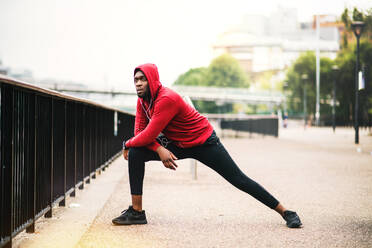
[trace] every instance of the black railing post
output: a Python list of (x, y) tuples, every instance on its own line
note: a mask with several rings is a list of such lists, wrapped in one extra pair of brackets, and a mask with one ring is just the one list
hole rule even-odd
[(82, 132), (81, 136), (80, 136), (82, 140), (82, 155), (81, 153), (82, 159), (82, 163), (81, 167), (82, 173), (82, 182), (80, 186), (79, 185), (79, 189), (84, 189), (85, 179), (84, 169), (85, 165), (85, 145), (85, 126), (86, 120), (85, 122), (86, 116), (86, 110), (85, 105), (82, 105), (82, 121), (81, 119), (82, 125), (81, 132)]
[(87, 106), (87, 114), (86, 119), (87, 117), (88, 122), (86, 122), (86, 126), (85, 126), (88, 131), (88, 133), (86, 133), (87, 144), (86, 145), (88, 151), (86, 164), (87, 172), (87, 178), (86, 183), (89, 184), (90, 184), (91, 175), (90, 177), (91, 170), (92, 155), (91, 157), (92, 144), (91, 139), (92, 141), (92, 123), (91, 125), (92, 120), (91, 119), (92, 113), (91, 108), (93, 108), (89, 106), (88, 108)]
[(76, 193), (77, 175), (77, 105), (76, 103), (72, 103), (73, 109), (73, 115), (70, 116), (73, 116), (74, 126), (74, 164), (73, 169), (74, 177), (73, 182), (74, 180), (74, 190), (71, 192), (70, 197), (75, 197)]
[(102, 138), (101, 140), (102, 128), (101, 122), (102, 120), (101, 115), (102, 111), (101, 109), (97, 109), (97, 128), (98, 126), (97, 133), (97, 153), (98, 163), (97, 163), (99, 168), (98, 173), (99, 174), (101, 174), (102, 163), (102, 159), (101, 155), (102, 151)]
[(63, 107), (64, 121), (64, 141), (64, 145), (63, 150), (64, 148), (63, 157), (64, 160), (63, 165), (63, 179), (62, 183), (63, 193), (63, 199), (59, 202), (59, 206), (65, 206), (66, 204), (66, 173), (67, 149), (67, 131), (66, 133), (67, 127), (67, 101), (64, 101)]
[(93, 119), (94, 119), (92, 124), (93, 126), (93, 136), (92, 134), (93, 140), (92, 138), (93, 145), (93, 149), (91, 149), (95, 151), (96, 152), (92, 152), (93, 156), (93, 167), (91, 171), (92, 175), (92, 179), (96, 179), (97, 160), (97, 108), (93, 108), (94, 112)]
[[(1, 108), (2, 115), (1, 122), (3, 132), (2, 133), (2, 153), (2, 163), (1, 167), (2, 173), (2, 181), (3, 198), (2, 207), (5, 215), (0, 218), (5, 218), (2, 221), (2, 228), (4, 229), (5, 243), (4, 247), (12, 247), (13, 217), (13, 169), (14, 153), (13, 155), (14, 145), (14, 89), (10, 87), (3, 86), (1, 92)], [(4, 118), (5, 115), (8, 118)]]
[(50, 121), (51, 128), (50, 131), (51, 138), (50, 149), (51, 154), (50, 165), (50, 171), (49, 180), (50, 178), (49, 185), (49, 190), (50, 188), (48, 199), (48, 204), (50, 208), (45, 214), (45, 218), (50, 218), (52, 217), (53, 199), (53, 188), (54, 182), (53, 175), (54, 155), (53, 147), (54, 141), (54, 101), (52, 97), (50, 98), (51, 104), (51, 110), (50, 117), (51, 117), (49, 121)]
[[(105, 171), (105, 169), (107, 165), (108, 161), (107, 163), (107, 139), (108, 139), (106, 131), (107, 129), (107, 125), (106, 121), (103, 124), (103, 131), (102, 129), (103, 135), (103, 156), (105, 161), (105, 165), (103, 167), (102, 171)], [(103, 119), (106, 120), (107, 113), (107, 111), (104, 111), (103, 114)]]
[(15, 163), (14, 158), (15, 154), (14, 153), (14, 145), (15, 139), (14, 135), (15, 115), (15, 91), (13, 87), (11, 90), (12, 103), (11, 106), (12, 106), (11, 111), (12, 112), (11, 117), (12, 121), (11, 122), (11, 163), (9, 163), (10, 169), (9, 168), (10, 177), (9, 175), (10, 187), (9, 186), (10, 194), (10, 211), (10, 215), (9, 213), (10, 219), (9, 225), (10, 233), (10, 240), (8, 244), (10, 245), (9, 247), (13, 246), (12, 245), (12, 234), (14, 227), (14, 187), (13, 189), (14, 183), (14, 167)]
[(34, 140), (32, 141), (34, 144), (34, 152), (33, 150), (34, 155), (33, 168), (30, 186), (31, 191), (30, 189), (29, 191), (31, 195), (30, 199), (31, 203), (31, 208), (30, 210), (32, 218), (32, 223), (26, 230), (27, 233), (33, 233), (35, 232), (36, 212), (36, 185), (37, 173), (36, 175), (37, 169), (37, 124), (38, 120), (37, 101), (37, 96), (35, 93), (34, 98), (34, 102), (33, 106), (31, 105), (34, 109), (34, 114), (33, 118), (34, 124)]

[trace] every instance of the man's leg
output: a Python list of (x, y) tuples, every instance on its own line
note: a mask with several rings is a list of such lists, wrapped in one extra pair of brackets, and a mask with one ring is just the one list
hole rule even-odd
[(137, 211), (142, 211), (142, 202), (143, 184), (145, 169), (145, 162), (153, 160), (159, 160), (159, 157), (157, 153), (141, 146), (140, 148), (130, 148), (128, 158), (128, 167), (130, 187), (132, 198), (132, 204), (133, 208)]
[(145, 168), (145, 162), (152, 160), (159, 160), (159, 157), (157, 153), (142, 147), (143, 148), (130, 148), (128, 156), (128, 167), (129, 175), (130, 187), (132, 198), (132, 206), (129, 206), (127, 210), (122, 211), (121, 215), (113, 219), (112, 223), (116, 225), (124, 225), (143, 224), (147, 224), (147, 221), (145, 211), (142, 210), (142, 195), (143, 183)]
[(255, 181), (251, 179), (243, 173), (232, 159), (226, 150), (223, 146), (218, 140), (216, 144), (212, 144), (204, 145), (193, 148), (194, 149), (195, 158), (217, 172), (229, 182), (236, 187), (241, 190), (249, 194), (267, 206), (272, 209), (276, 209), (280, 205), (277, 199), (274, 198), (271, 194)]
[(222, 176), (233, 185), (239, 189), (249, 194), (270, 208), (273, 209), (281, 215), (285, 220), (288, 227), (293, 228), (299, 228), (302, 224), (296, 212), (286, 210), (271, 194), (260, 185), (248, 177), (239, 169), (217, 137), (215, 144), (206, 144), (193, 148), (192, 157), (198, 160), (214, 170)]
[[(142, 205), (143, 183), (145, 171), (145, 162), (150, 161), (159, 161), (160, 159), (157, 153), (148, 149), (143, 147), (137, 148), (130, 148), (128, 158), (128, 167), (130, 187), (132, 198), (132, 204), (133, 208), (137, 211), (142, 211)], [(168, 149), (177, 156), (178, 159), (186, 158), (186, 154), (183, 149), (179, 148), (172, 144), (169, 144)]]

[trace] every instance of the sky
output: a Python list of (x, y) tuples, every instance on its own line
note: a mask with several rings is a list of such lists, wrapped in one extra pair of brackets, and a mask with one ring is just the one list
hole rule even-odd
[(314, 14), (331, 14), (340, 15), (345, 7), (372, 8), (372, 0), (285, 0), (262, 0), (258, 1), (240, 0), (110, 0), (0, 0), (0, 58), (5, 66), (18, 70), (25, 69), (31, 70), (36, 79), (52, 78), (84, 83), (93, 88), (122, 90), (133, 88), (133, 70), (137, 65), (145, 63), (154, 63), (158, 66), (161, 82), (167, 86), (171, 85), (179, 75), (191, 68), (207, 66), (213, 58), (212, 45), (220, 33), (237, 24), (245, 14), (256, 14), (268, 16), (279, 6), (297, 9), (300, 22), (310, 20)]

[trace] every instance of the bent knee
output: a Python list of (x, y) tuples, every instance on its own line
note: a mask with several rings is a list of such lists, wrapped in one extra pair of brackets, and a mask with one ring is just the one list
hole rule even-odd
[(135, 147), (134, 148), (130, 148), (129, 150), (128, 159), (130, 160), (134, 159), (143, 158), (145, 152), (143, 148), (139, 148)]

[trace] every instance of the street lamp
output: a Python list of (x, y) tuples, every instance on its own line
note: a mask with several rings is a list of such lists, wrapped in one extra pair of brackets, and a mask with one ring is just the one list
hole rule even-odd
[(365, 23), (360, 21), (356, 21), (351, 24), (354, 33), (357, 39), (357, 55), (355, 73), (355, 111), (354, 116), (355, 136), (355, 144), (359, 144), (359, 135), (358, 116), (358, 92), (359, 88), (358, 85), (359, 79), (358, 81), (359, 73), (359, 40), (363, 30)]
[(336, 96), (336, 84), (337, 76), (339, 69), (337, 65), (333, 65), (332, 67), (334, 80), (333, 81), (333, 95), (332, 112), (332, 122), (333, 132), (335, 133), (336, 124), (335, 123), (335, 114)]
[(301, 76), (303, 87), (303, 101), (304, 107), (303, 105), (304, 113), (304, 129), (306, 129), (307, 121), (307, 103), (306, 99), (307, 101), (306, 92), (306, 80), (308, 79), (308, 75), (306, 74), (302, 74)]

